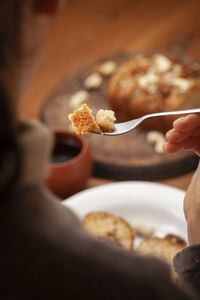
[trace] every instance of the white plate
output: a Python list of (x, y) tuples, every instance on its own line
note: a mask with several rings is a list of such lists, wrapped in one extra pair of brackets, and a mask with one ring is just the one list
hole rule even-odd
[[(169, 233), (175, 234), (183, 238), (187, 241), (187, 237), (186, 224), (183, 212), (183, 201), (185, 193), (181, 190), (176, 188), (170, 187), (166, 185), (148, 182), (132, 181), (128, 181), (124, 182), (120, 182), (108, 184), (88, 189), (84, 191), (74, 195), (62, 203), (72, 209), (77, 216), (81, 219), (88, 213), (95, 211), (100, 211), (112, 213), (117, 216), (123, 217), (131, 226), (136, 220), (148, 226), (154, 226), (156, 230), (155, 232), (155, 236), (162, 237)], [(136, 247), (140, 239), (137, 238), (135, 242)]]

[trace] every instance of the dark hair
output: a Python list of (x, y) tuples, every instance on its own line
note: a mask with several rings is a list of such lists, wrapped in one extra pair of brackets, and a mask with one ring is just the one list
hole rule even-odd
[[(10, 107), (9, 94), (0, 79), (0, 192), (5, 191), (9, 185), (9, 187), (14, 184), (19, 176), (20, 170), (21, 161), (19, 148), (16, 139), (16, 135), (11, 111)], [(0, 75), (7, 69), (5, 68), (10, 68), (14, 59), (20, 59), (21, 52), (20, 42), (21, 20), (21, 16), (23, 4), (24, 0), (1, 0), (0, 3)]]
[(20, 41), (21, 21), (21, 17), (24, 0), (1, 0), (0, 3), (0, 68), (5, 67), (3, 66), (8, 65), (9, 61), (13, 57), (17, 55), (18, 57), (20, 54)]

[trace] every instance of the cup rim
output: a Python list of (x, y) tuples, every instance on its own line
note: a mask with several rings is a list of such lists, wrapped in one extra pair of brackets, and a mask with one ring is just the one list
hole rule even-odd
[(50, 131), (55, 135), (61, 133), (65, 134), (70, 137), (77, 141), (79, 141), (81, 145), (81, 149), (79, 153), (76, 156), (69, 160), (65, 162), (53, 163), (50, 160), (50, 165), (52, 169), (65, 168), (66, 166), (70, 166), (74, 164), (79, 162), (86, 154), (89, 148), (87, 141), (80, 135), (79, 135), (76, 133), (64, 128), (50, 128)]

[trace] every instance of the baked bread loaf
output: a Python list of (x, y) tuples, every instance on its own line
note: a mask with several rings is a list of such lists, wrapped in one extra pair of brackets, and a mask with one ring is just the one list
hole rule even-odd
[(103, 212), (92, 212), (94, 213), (90, 213), (84, 218), (83, 222), (83, 226), (86, 230), (87, 232), (96, 237), (99, 238), (112, 242), (128, 250), (132, 250), (133, 248), (134, 233), (132, 228), (123, 218), (117, 217), (111, 214)]
[(173, 259), (176, 254), (180, 251), (184, 249), (186, 245), (185, 241), (176, 235), (168, 234), (165, 238), (151, 237), (143, 239), (141, 243), (139, 245), (136, 250), (137, 253), (144, 255), (149, 255), (154, 256), (163, 260), (169, 264), (171, 268), (173, 277), (175, 280), (177, 276), (174, 269), (173, 264)]
[[(107, 92), (107, 100), (111, 108), (115, 113), (116, 117), (121, 121), (127, 121), (131, 119), (139, 117), (146, 114), (163, 111), (167, 111), (191, 108), (199, 107), (200, 103), (200, 64), (187, 59), (179, 59), (168, 55), (158, 54), (153, 55), (137, 55), (131, 59), (126, 61), (120, 65), (110, 79)], [(173, 120), (177, 119), (177, 116), (170, 116), (166, 117), (149, 119), (144, 121), (141, 126), (150, 129), (158, 130), (164, 132), (170, 128), (171, 128)]]

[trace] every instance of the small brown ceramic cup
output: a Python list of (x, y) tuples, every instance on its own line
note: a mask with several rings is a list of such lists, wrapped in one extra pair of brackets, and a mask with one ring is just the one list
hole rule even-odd
[(91, 153), (87, 142), (85, 138), (70, 131), (69, 130), (57, 128), (58, 129), (51, 129), (55, 137), (55, 142), (53, 151), (52, 155), (52, 159), (49, 168), (49, 173), (45, 181), (46, 186), (56, 195), (60, 198), (64, 199), (75, 193), (80, 191), (85, 188), (86, 183), (88, 179), (92, 174), (93, 164)]

